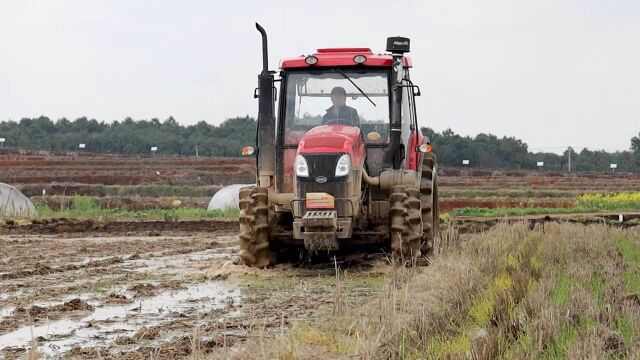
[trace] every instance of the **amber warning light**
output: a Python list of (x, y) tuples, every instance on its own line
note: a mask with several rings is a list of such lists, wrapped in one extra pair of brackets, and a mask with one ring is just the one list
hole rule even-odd
[(254, 154), (255, 152), (255, 148), (251, 146), (246, 146), (242, 148), (242, 155), (245, 156), (250, 156)]

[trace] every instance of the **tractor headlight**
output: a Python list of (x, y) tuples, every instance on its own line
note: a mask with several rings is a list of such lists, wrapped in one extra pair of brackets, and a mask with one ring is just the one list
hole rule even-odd
[(294, 166), (296, 175), (302, 177), (308, 177), (309, 175), (309, 169), (305, 158), (301, 155), (297, 155), (295, 159), (295, 163)]
[(339, 158), (335, 171), (335, 176), (338, 177), (345, 176), (349, 174), (351, 163), (350, 157), (348, 154), (344, 154)]

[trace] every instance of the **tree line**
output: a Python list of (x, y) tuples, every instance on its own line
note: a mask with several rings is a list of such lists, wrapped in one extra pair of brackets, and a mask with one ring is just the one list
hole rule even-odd
[[(6, 121), (0, 123), (0, 138), (6, 138), (4, 146), (53, 151), (79, 151), (133, 155), (149, 154), (152, 147), (157, 147), (157, 154), (185, 156), (196, 155), (196, 151), (201, 156), (240, 156), (240, 150), (242, 146), (255, 144), (256, 132), (256, 121), (248, 116), (228, 119), (217, 126), (201, 121), (194, 125), (182, 126), (172, 116), (163, 121), (155, 118), (150, 120), (134, 120), (130, 118), (110, 123), (100, 122), (82, 117), (72, 121), (65, 118), (54, 121), (44, 116), (36, 118), (24, 118), (19, 121)], [(85, 149), (79, 149), (79, 144), (85, 144)]]
[[(157, 147), (157, 154), (164, 155), (193, 156), (197, 153), (201, 156), (240, 156), (241, 146), (256, 144), (256, 120), (248, 116), (231, 118), (216, 126), (201, 121), (196, 124), (186, 126), (179, 124), (172, 116), (166, 119), (136, 120), (129, 118), (108, 123), (82, 117), (72, 121), (65, 118), (54, 121), (44, 116), (36, 118), (24, 118), (19, 121), (0, 121), (0, 138), (6, 138), (3, 146), (59, 152), (72, 151), (137, 155), (150, 153), (152, 147)], [(462, 160), (469, 160), (469, 166), (475, 168), (508, 169), (535, 169), (538, 162), (543, 162), (545, 170), (567, 171), (571, 156), (571, 169), (577, 171), (610, 171), (610, 164), (617, 164), (617, 171), (635, 172), (640, 171), (640, 134), (631, 139), (630, 150), (614, 152), (586, 149), (579, 150), (567, 148), (562, 155), (549, 152), (530, 152), (526, 143), (513, 137), (499, 137), (489, 134), (480, 134), (474, 137), (460, 135), (449, 129), (439, 132), (429, 128), (422, 128), (422, 133), (430, 139), (440, 163), (448, 167), (462, 167)], [(85, 149), (79, 149), (79, 144), (85, 144)]]
[(422, 133), (430, 139), (435, 153), (440, 163), (450, 167), (462, 167), (462, 160), (469, 160), (469, 166), (476, 168), (507, 169), (536, 169), (538, 162), (543, 162), (543, 170), (568, 171), (570, 158), (572, 171), (613, 171), (609, 164), (617, 164), (615, 171), (632, 172), (640, 172), (640, 134), (631, 139), (630, 150), (611, 152), (584, 148), (579, 151), (568, 146), (562, 155), (550, 152), (532, 152), (528, 150), (528, 145), (521, 140), (513, 137), (499, 137), (489, 134), (480, 134), (474, 137), (460, 135), (449, 129), (439, 132), (429, 128), (422, 128)]

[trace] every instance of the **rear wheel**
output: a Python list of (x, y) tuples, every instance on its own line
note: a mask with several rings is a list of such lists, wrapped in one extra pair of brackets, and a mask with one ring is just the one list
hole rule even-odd
[(404, 260), (413, 260), (419, 258), (421, 254), (420, 250), (422, 229), (422, 225), (420, 191), (416, 186), (403, 186), (393, 186), (390, 197), (391, 245), (394, 255)]
[(439, 213), (437, 183), (437, 164), (435, 155), (431, 153), (425, 153), (423, 159), (422, 170), (420, 184), (420, 194), (423, 229), (422, 233), (421, 250), (422, 256), (429, 257), (433, 256), (435, 245), (434, 243), (439, 231)]
[(268, 188), (250, 186), (241, 189), (239, 195), (239, 202), (240, 214), (239, 218), (240, 228), (240, 256), (244, 264), (248, 266), (262, 268), (276, 263), (276, 255), (270, 250), (269, 245), (270, 230), (269, 221), (268, 194)]

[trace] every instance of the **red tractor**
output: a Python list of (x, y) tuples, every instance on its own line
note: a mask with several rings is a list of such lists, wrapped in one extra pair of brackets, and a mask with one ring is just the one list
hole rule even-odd
[[(414, 98), (420, 95), (419, 87), (410, 80), (411, 59), (404, 54), (409, 52), (409, 39), (401, 37), (387, 38), (386, 54), (377, 54), (366, 48), (338, 48), (320, 49), (313, 55), (295, 57), (281, 61), (279, 79), (274, 78), (275, 71), (268, 71), (267, 35), (263, 27), (255, 25), (262, 35), (263, 67), (254, 96), (260, 100), (257, 124), (257, 148), (245, 147), (242, 154), (257, 156), (257, 185), (240, 189), (240, 256), (247, 266), (265, 267), (275, 263), (280, 250), (289, 246), (302, 246), (310, 252), (339, 250), (341, 246), (367, 244), (388, 244), (395, 255), (407, 260), (423, 260), (432, 255), (439, 224), (436, 167), (436, 158), (431, 152), (431, 144), (419, 131)], [(277, 82), (280, 88), (279, 96), (275, 86)]]

